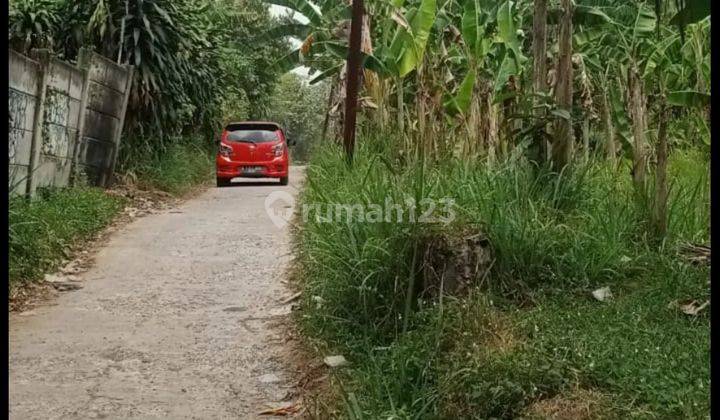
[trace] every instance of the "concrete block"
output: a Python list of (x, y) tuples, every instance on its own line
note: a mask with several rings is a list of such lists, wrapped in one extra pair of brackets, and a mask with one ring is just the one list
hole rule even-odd
[(69, 95), (70, 97), (79, 101), (82, 96), (82, 91), (84, 80), (84, 74), (80, 69), (75, 69), (71, 75)]
[(32, 124), (34, 116), (34, 98), (22, 92), (13, 89), (9, 89), (8, 96), (8, 103), (9, 117), (11, 121), (11, 126), (15, 128), (32, 128)]
[(11, 50), (9, 57), (9, 86), (17, 90), (34, 95), (36, 95), (38, 89), (40, 64), (39, 63)]
[(66, 93), (53, 88), (47, 90), (44, 107), (44, 121), (47, 122), (62, 125), (67, 125), (69, 113), (69, 99)]
[(43, 130), (41, 154), (57, 157), (67, 157), (70, 147), (70, 132), (65, 126), (48, 123), (47, 122), (43, 128)]
[(97, 54), (93, 54), (90, 64), (89, 73), (90, 80), (100, 83), (104, 83), (105, 77), (106, 67), (102, 61), (98, 61)]
[(91, 185), (95, 185), (95, 186), (99, 185), (100, 179), (101, 179), (102, 169), (91, 165), (85, 165), (80, 163), (78, 167), (78, 173), (82, 174), (87, 181)]
[(38, 160), (37, 166), (33, 174), (34, 181), (37, 189), (38, 188), (53, 186), (54, 178), (54, 173), (56, 169), (54, 160), (50, 157), (41, 154)]
[(118, 124), (118, 119), (116, 118), (105, 115), (91, 109), (86, 109), (86, 118), (83, 136), (92, 138), (98, 140), (104, 140), (110, 142), (113, 140), (113, 134)]
[(127, 74), (127, 70), (123, 67), (113, 63), (107, 67), (105, 78), (105, 83), (107, 86), (120, 93), (124, 92)]
[(10, 130), (8, 138), (9, 144), (8, 143), (9, 163), (11, 164), (28, 165), (30, 160), (30, 154), (32, 138), (32, 131), (14, 128)]
[(88, 103), (87, 107), (89, 108), (108, 115), (119, 117), (122, 110), (123, 98), (122, 94), (114, 90), (103, 85), (91, 82), (89, 88)]
[(93, 166), (99, 169), (106, 167), (105, 163), (112, 150), (112, 144), (109, 142), (102, 141), (95, 139), (83, 137), (80, 144), (79, 163), (86, 165)]
[(9, 164), (9, 182), (8, 186), (10, 195), (21, 195), (25, 193), (26, 189), (26, 185), (27, 179), (28, 169), (27, 165)]
[(26, 95), (27, 105), (25, 114), (24, 129), (30, 131), (34, 129), (35, 114), (37, 103), (37, 97), (33, 96)]
[(48, 87), (58, 90), (68, 95), (70, 88), (70, 82), (73, 66), (56, 59), (51, 59), (50, 72), (48, 80)]
[(77, 129), (78, 127), (80, 116), (80, 101), (74, 98), (68, 98), (68, 111), (67, 126), (70, 128)]

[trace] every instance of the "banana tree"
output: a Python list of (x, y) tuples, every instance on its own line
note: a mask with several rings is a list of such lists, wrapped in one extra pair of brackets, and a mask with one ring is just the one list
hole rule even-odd
[[(301, 21), (291, 16), (285, 23), (272, 28), (259, 37), (259, 41), (266, 42), (279, 37), (291, 37), (300, 42), (300, 46), (278, 60), (275, 64), (277, 69), (282, 73), (301, 66), (309, 67), (311, 76), (317, 74), (309, 83), (314, 84), (329, 77), (335, 76), (329, 99), (328, 118), (333, 115), (332, 124), (336, 139), (341, 131), (342, 112), (345, 95), (345, 84), (347, 49), (347, 42), (350, 26), (350, 8), (348, 4), (331, 0), (324, 0), (313, 3), (303, 0), (263, 0), (267, 3), (287, 7), (300, 16)], [(366, 55), (372, 54), (373, 49), (369, 17), (366, 13), (363, 19), (361, 50)], [(367, 68), (363, 75), (363, 83), (366, 91), (377, 97), (377, 76)], [(372, 101), (365, 100), (360, 103), (372, 104)]]

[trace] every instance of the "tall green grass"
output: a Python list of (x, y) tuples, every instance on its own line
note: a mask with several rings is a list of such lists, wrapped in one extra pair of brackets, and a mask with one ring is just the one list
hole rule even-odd
[(29, 281), (41, 279), (45, 272), (54, 270), (66, 254), (69, 248), (78, 242), (91, 236), (106, 226), (122, 208), (124, 199), (109, 195), (97, 188), (78, 187), (72, 188), (40, 191), (32, 200), (27, 200), (23, 197), (14, 197), (10, 199), (9, 211), (9, 271), (10, 287)]
[(152, 154), (134, 154), (132, 159), (127, 157), (123, 162), (122, 172), (134, 174), (138, 181), (140, 187), (164, 191), (174, 195), (182, 195), (192, 190), (201, 184), (210, 182), (214, 175), (214, 155), (206, 143), (195, 137), (191, 136), (186, 138), (182, 138), (167, 146), (163, 151)]
[[(450, 196), (455, 202), (456, 219), (451, 225), (346, 221), (329, 223), (309, 217), (295, 237), (304, 287), (302, 327), (324, 350), (344, 353), (354, 366), (340, 375), (341, 398), (334, 407), (349, 418), (510, 418), (520, 415), (532, 402), (566, 392), (578, 385), (608, 394), (605, 415), (699, 417), (708, 410), (709, 358), (707, 319), (693, 320), (667, 307), (671, 300), (708, 297), (707, 268), (686, 265), (674, 254), (678, 242), (703, 242), (709, 238), (709, 194), (706, 157), (681, 151), (672, 155), (670, 170), (672, 181), (668, 237), (660, 244), (648, 237), (646, 214), (634, 201), (630, 176), (597, 161), (560, 175), (543, 172), (521, 159), (489, 166), (452, 160), (436, 164), (399, 164), (380, 140), (363, 137), (352, 168), (348, 167), (340, 150), (331, 147), (318, 151), (308, 168), (307, 182), (300, 201), (305, 204), (383, 204), (388, 197), (397, 203), (406, 197), (439, 199)], [(416, 252), (427, 236), (469, 229), (484, 232), (495, 251), (495, 260), (485, 289), (461, 300), (413, 301), (408, 314), (406, 300), (422, 263)], [(516, 345), (503, 350), (493, 340), (498, 319), (504, 319), (501, 333), (510, 331)], [(588, 297), (591, 289), (610, 285), (617, 299), (602, 304)]]

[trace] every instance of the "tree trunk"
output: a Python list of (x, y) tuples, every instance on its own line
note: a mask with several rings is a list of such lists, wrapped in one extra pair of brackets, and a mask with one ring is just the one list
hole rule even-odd
[(630, 116), (632, 121), (633, 143), (633, 167), (632, 174), (636, 190), (640, 193), (644, 191), (646, 178), (646, 162), (647, 154), (646, 150), (647, 144), (645, 135), (646, 125), (646, 108), (642, 82), (639, 75), (636, 63), (634, 61), (628, 69), (629, 100)]
[[(345, 115), (344, 107), (346, 98), (347, 78), (347, 74), (348, 70), (346, 61), (339, 74), (335, 88), (333, 89), (334, 97), (332, 101), (331, 124), (331, 131), (336, 142), (340, 142), (344, 133), (343, 123)], [(372, 54), (372, 46), (369, 22), (369, 18), (367, 14), (363, 13), (361, 29), (360, 47), (363, 53), (368, 54)], [(377, 75), (369, 70), (363, 69), (362, 73), (362, 85), (371, 95), (376, 100), (375, 93), (378, 85), (377, 80)], [(352, 0), (347, 0), (348, 5), (352, 6)]]
[(655, 177), (655, 195), (654, 218), (654, 223), (658, 237), (664, 237), (667, 231), (667, 203), (668, 197), (667, 174), (667, 125), (668, 113), (665, 96), (663, 95), (660, 101), (660, 107), (658, 137), (656, 149), (657, 157), (657, 163)]
[[(555, 91), (555, 97), (558, 107), (570, 113), (572, 108), (573, 83), (572, 54), (572, 0), (561, 0), (563, 13), (560, 24), (559, 45), (559, 53), (557, 69), (557, 79)], [(555, 134), (552, 147), (552, 157), (553, 165), (558, 172), (571, 162), (573, 150), (573, 135), (571, 119), (560, 118), (555, 125)]]
[(482, 143), (483, 139), (482, 132), (483, 129), (480, 106), (480, 97), (479, 92), (475, 92), (472, 99), (469, 115), (466, 122), (468, 129), (470, 141), (467, 143), (471, 144), (465, 157), (474, 157), (478, 154), (482, 154), (484, 149)]
[(606, 136), (606, 143), (605, 145), (607, 157), (614, 166), (616, 159), (615, 136), (615, 132), (612, 120), (610, 104), (608, 97), (610, 93), (608, 85), (602, 94), (602, 117), (605, 128)]
[(397, 97), (397, 122), (399, 134), (402, 136), (404, 132), (404, 99), (403, 78), (398, 76), (396, 83)]
[(581, 130), (582, 130), (583, 152), (583, 158), (585, 162), (589, 161), (590, 154), (589, 139), (589, 130), (590, 120), (588, 115), (586, 114), (583, 118)]
[(498, 105), (493, 103), (492, 94), (488, 93), (486, 96), (487, 128), (487, 134), (486, 138), (487, 142), (488, 162), (494, 163), (496, 159), (496, 152), (498, 145)]
[(344, 105), (346, 93), (347, 63), (345, 63), (342, 68), (336, 80), (336, 83), (333, 89), (333, 96), (331, 110), (330, 114), (331, 118), (330, 125), (333, 140), (339, 144), (342, 138), (344, 115)]
[[(533, 59), (533, 91), (537, 94), (545, 93), (547, 90), (547, 68), (546, 61), (547, 27), (547, 0), (534, 0), (533, 31), (532, 43)], [(541, 151), (541, 156), (548, 157), (548, 152), (545, 139), (542, 132), (536, 132), (534, 140)], [(540, 108), (535, 108), (535, 114), (538, 119), (542, 119), (545, 114), (544, 109)], [(536, 97), (534, 101), (535, 106), (539, 101)]]
[(326, 138), (329, 121), (333, 103), (334, 92), (336, 88), (337, 80), (336, 82), (337, 77), (334, 77), (329, 91), (328, 98), (327, 107), (324, 120), (322, 132), (321, 141), (324, 142)]

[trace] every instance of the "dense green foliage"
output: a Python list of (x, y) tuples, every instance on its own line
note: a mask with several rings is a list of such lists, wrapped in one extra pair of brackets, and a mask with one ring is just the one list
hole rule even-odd
[(9, 209), (9, 269), (10, 287), (28, 281), (40, 279), (47, 272), (52, 271), (63, 258), (67, 257), (71, 247), (79, 241), (86, 239), (106, 226), (121, 209), (124, 203), (121, 199), (108, 195), (100, 189), (92, 188), (71, 188), (51, 191), (40, 191), (37, 197), (29, 201), (21, 197), (11, 198)]
[(297, 143), (291, 150), (293, 162), (304, 162), (309, 158), (311, 150), (321, 142), (323, 119), (323, 111), (326, 106), (328, 85), (323, 83), (309, 86), (301, 77), (293, 73), (287, 73), (281, 77), (270, 98), (266, 119), (277, 122), (283, 126), (288, 136)]
[[(708, 298), (708, 268), (692, 266), (676, 256), (678, 243), (708, 240), (709, 194), (708, 159), (696, 153), (676, 155), (670, 164), (673, 184), (669, 236), (661, 247), (644, 235), (645, 215), (633, 202), (630, 178), (618, 176), (616, 169), (594, 162), (566, 176), (537, 175), (522, 159), (491, 167), (454, 160), (438, 166), (398, 166), (387, 157), (386, 146), (366, 136), (351, 171), (337, 148), (323, 149), (308, 168), (307, 188), (302, 195), (303, 204), (334, 203), (383, 204), (385, 197), (454, 198), (458, 217), (449, 225), (354, 221), (329, 223), (309, 217), (296, 238), (305, 293), (301, 326), (327, 350), (346, 355), (353, 367), (339, 376), (344, 391), (335, 408), (354, 418), (514, 418), (535, 402), (571, 392), (574, 386), (599, 392), (607, 398), (596, 414), (610, 418), (635, 416), (699, 418), (708, 410), (709, 362), (709, 333), (706, 314), (694, 320), (667, 305), (674, 300)], [(482, 289), (461, 300), (447, 296), (444, 301), (420, 298), (403, 334), (408, 279), (430, 261), (422, 257), (413, 264), (413, 250), (421, 248), (429, 236), (463, 231), (482, 231), (492, 246), (496, 257)], [(590, 297), (590, 290), (609, 285), (616, 299), (600, 303)]]
[(81, 46), (90, 48), (113, 60), (135, 66), (135, 75), (122, 144), (121, 163), (160, 153), (181, 134), (201, 132), (207, 144), (212, 144), (213, 136), (225, 119), (238, 116), (238, 110), (245, 110), (244, 118), (258, 118), (264, 114), (278, 73), (271, 65), (275, 57), (289, 47), (282, 39), (273, 40), (259, 48), (248, 41), (273, 22), (264, 4), (256, 0), (143, 0), (139, 1), (107, 0), (68, 1), (62, 0), (13, 0), (10, 5), (9, 37), (11, 45), (24, 52), (36, 47), (49, 48), (65, 60), (74, 61)]

